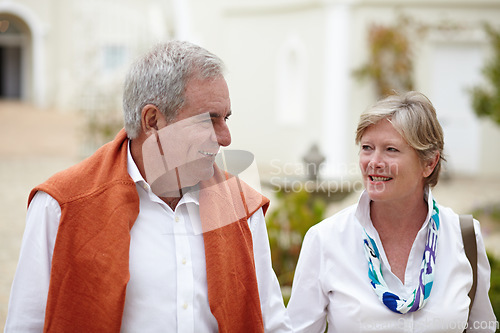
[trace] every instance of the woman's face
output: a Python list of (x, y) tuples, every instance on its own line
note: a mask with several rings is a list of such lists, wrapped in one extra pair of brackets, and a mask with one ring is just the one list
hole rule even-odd
[(360, 149), (359, 162), (365, 187), (372, 201), (384, 201), (386, 202), (404, 200), (418, 196), (422, 198), (424, 186), (424, 178), (431, 174), (435, 164), (430, 163), (424, 164), (421, 162), (416, 152), (395, 129), (388, 119), (384, 119), (367, 128), (360, 141)]

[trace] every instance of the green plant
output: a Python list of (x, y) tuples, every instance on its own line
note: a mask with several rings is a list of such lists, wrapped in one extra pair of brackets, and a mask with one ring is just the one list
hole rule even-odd
[(80, 98), (79, 107), (85, 121), (82, 125), (82, 130), (84, 138), (88, 151), (86, 153), (90, 154), (98, 148), (113, 139), (119, 131), (124, 126), (123, 117), (121, 110), (121, 106), (118, 101), (117, 97), (120, 94), (113, 89), (104, 91), (99, 91), (95, 89), (90, 89), (84, 92)]
[[(489, 296), (497, 321), (500, 315), (500, 259), (492, 253), (487, 251), (488, 258), (491, 268), (490, 285)], [(498, 232), (500, 225), (500, 203), (492, 203), (476, 209), (472, 213), (475, 218), (482, 222), (481, 225), (486, 227), (490, 232)]]
[(87, 114), (86, 133), (89, 140), (99, 146), (113, 139), (114, 137), (119, 131), (123, 126), (123, 121), (119, 113), (114, 113), (110, 111), (104, 111), (98, 115), (97, 113)]
[(491, 255), (488, 254), (488, 257), (491, 268), (491, 273), (490, 286), (489, 295), (494, 312), (496, 317), (499, 318), (500, 314), (500, 260)]
[(284, 292), (285, 303), (287, 303), (289, 296), (286, 290), (291, 287), (296, 265), (299, 255), (303, 239), (308, 229), (312, 226), (325, 218), (325, 214), (327, 203), (324, 198), (318, 195), (303, 190), (298, 192), (290, 192), (286, 193), (282, 191), (276, 194), (277, 208), (268, 214), (266, 219), (270, 242), (273, 267)]
[(359, 79), (370, 79), (374, 81), (378, 96), (380, 97), (392, 94), (393, 90), (400, 91), (406, 91), (413, 90), (413, 77), (412, 73), (413, 67), (411, 44), (407, 36), (408, 24), (408, 20), (402, 19), (393, 26), (388, 26), (373, 24), (370, 29), (368, 36), (369, 57), (368, 62), (353, 72), (354, 76)]
[(487, 81), (485, 85), (477, 85), (470, 90), (472, 97), (472, 107), (477, 115), (481, 117), (490, 117), (496, 124), (500, 125), (500, 30), (495, 30), (490, 24), (485, 24), (484, 29), (488, 36), (490, 41), (490, 45), (492, 49), (492, 57), (485, 65), (482, 69), (482, 73)]
[(449, 21), (445, 21), (434, 24), (424, 24), (413, 20), (408, 16), (401, 14), (393, 25), (372, 24), (369, 29), (368, 36), (368, 50), (369, 54), (367, 62), (353, 71), (354, 77), (359, 80), (363, 80), (368, 79), (374, 83), (378, 98), (393, 94), (395, 92), (404, 92), (414, 89), (413, 66), (414, 46), (418, 45), (417, 41), (425, 36), (428, 31), (454, 32), (462, 28), (457, 24)]

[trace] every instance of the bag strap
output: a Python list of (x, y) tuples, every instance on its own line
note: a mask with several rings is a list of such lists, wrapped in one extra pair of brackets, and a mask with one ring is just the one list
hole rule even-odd
[(470, 299), (469, 312), (469, 318), (470, 314), (474, 300), (477, 287), (477, 246), (475, 233), (473, 219), (472, 215), (460, 215), (459, 217), (461, 230), (465, 253), (469, 261), (473, 271), (473, 282), (470, 290), (468, 295)]

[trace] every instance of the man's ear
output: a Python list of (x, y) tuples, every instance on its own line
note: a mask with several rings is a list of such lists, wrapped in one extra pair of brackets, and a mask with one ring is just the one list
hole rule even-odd
[(141, 127), (143, 132), (147, 135), (149, 135), (152, 131), (153, 130), (158, 130), (158, 122), (160, 118), (161, 114), (159, 110), (155, 105), (151, 104), (146, 104), (143, 108), (141, 112)]

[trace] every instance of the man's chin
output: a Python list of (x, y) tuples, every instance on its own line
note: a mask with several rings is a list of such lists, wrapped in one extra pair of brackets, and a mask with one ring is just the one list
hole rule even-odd
[(156, 194), (157, 196), (162, 197), (172, 197), (179, 196), (179, 190), (175, 180), (171, 176), (167, 175), (163, 175), (150, 184), (152, 192)]
[(195, 168), (188, 168), (181, 170), (179, 170), (179, 174), (181, 179), (181, 186), (184, 187), (196, 186), (199, 182), (207, 180), (214, 176), (214, 168), (212, 164), (208, 167), (200, 168), (201, 167)]

